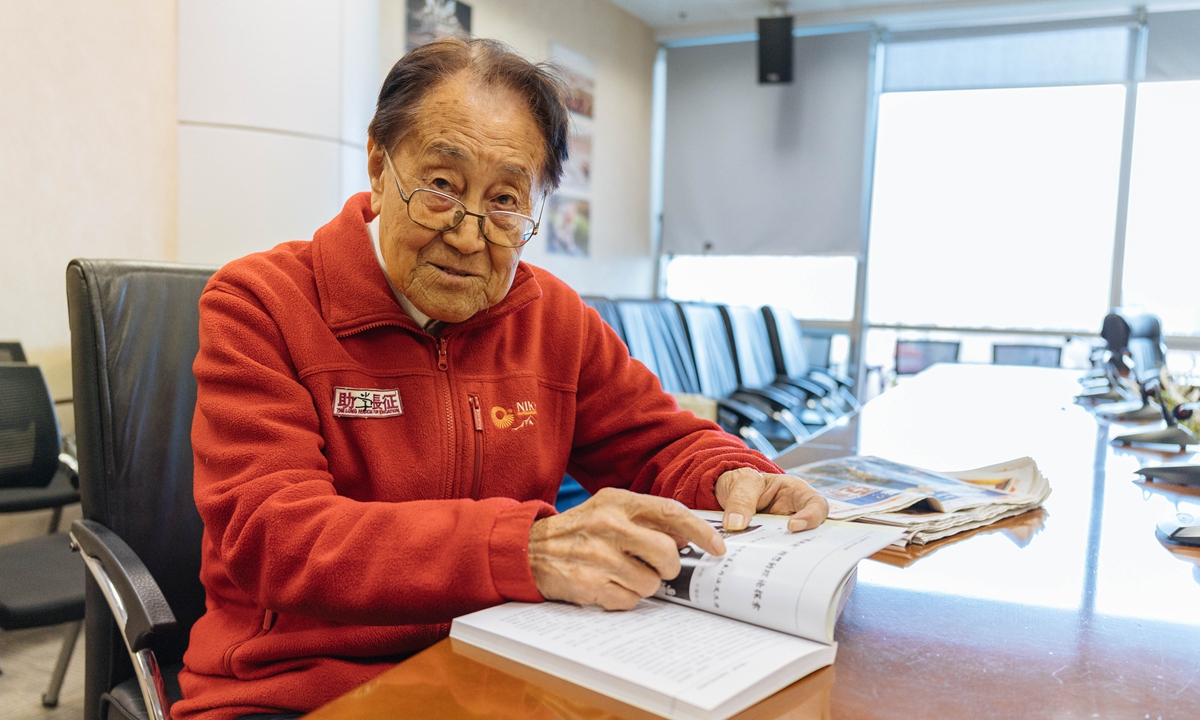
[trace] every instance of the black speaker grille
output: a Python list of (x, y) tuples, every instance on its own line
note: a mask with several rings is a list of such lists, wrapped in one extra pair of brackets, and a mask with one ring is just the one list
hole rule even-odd
[(760, 84), (787, 84), (792, 82), (794, 61), (793, 48), (793, 16), (758, 18), (758, 64)]

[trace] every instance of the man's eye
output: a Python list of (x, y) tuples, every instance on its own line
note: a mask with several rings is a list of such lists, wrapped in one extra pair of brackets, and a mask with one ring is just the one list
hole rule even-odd
[(502, 194), (493, 199), (492, 204), (499, 209), (511, 210), (516, 204), (516, 197), (508, 194)]
[(430, 184), (431, 187), (439, 191), (448, 193), (452, 191), (452, 186), (450, 182), (444, 178), (439, 178), (434, 179)]

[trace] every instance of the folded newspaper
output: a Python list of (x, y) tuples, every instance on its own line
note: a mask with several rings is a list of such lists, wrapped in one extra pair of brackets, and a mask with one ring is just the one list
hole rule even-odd
[(902, 528), (906, 533), (892, 545), (903, 547), (911, 543), (919, 545), (1029, 511), (1041, 505), (1051, 492), (1048, 481), (1039, 471), (1035, 462), (1027, 457), (967, 471), (936, 473), (871, 456), (854, 456), (819, 462), (789, 469), (789, 473), (805, 480), (829, 502), (829, 519), (854, 520)]

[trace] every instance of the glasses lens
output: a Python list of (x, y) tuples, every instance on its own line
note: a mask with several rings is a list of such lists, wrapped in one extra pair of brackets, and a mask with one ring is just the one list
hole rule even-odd
[(501, 211), (494, 211), (487, 214), (484, 225), (485, 234), (489, 240), (496, 244), (512, 247), (520, 247), (532, 236), (535, 224), (533, 220), (523, 215)]
[(430, 190), (419, 188), (412, 193), (408, 206), (411, 219), (415, 222), (431, 229), (442, 231), (452, 229), (461, 221), (465, 214), (465, 206), (457, 200), (449, 196)]

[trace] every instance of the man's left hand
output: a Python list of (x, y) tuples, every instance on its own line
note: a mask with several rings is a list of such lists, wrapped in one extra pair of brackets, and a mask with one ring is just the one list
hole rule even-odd
[(788, 528), (793, 532), (818, 527), (828, 515), (827, 501), (801, 479), (789, 475), (761, 473), (751, 468), (740, 468), (721, 473), (715, 487), (716, 498), (724, 510), (723, 527), (729, 531), (739, 531), (746, 528), (752, 516), (759, 511), (780, 515), (789, 515)]

